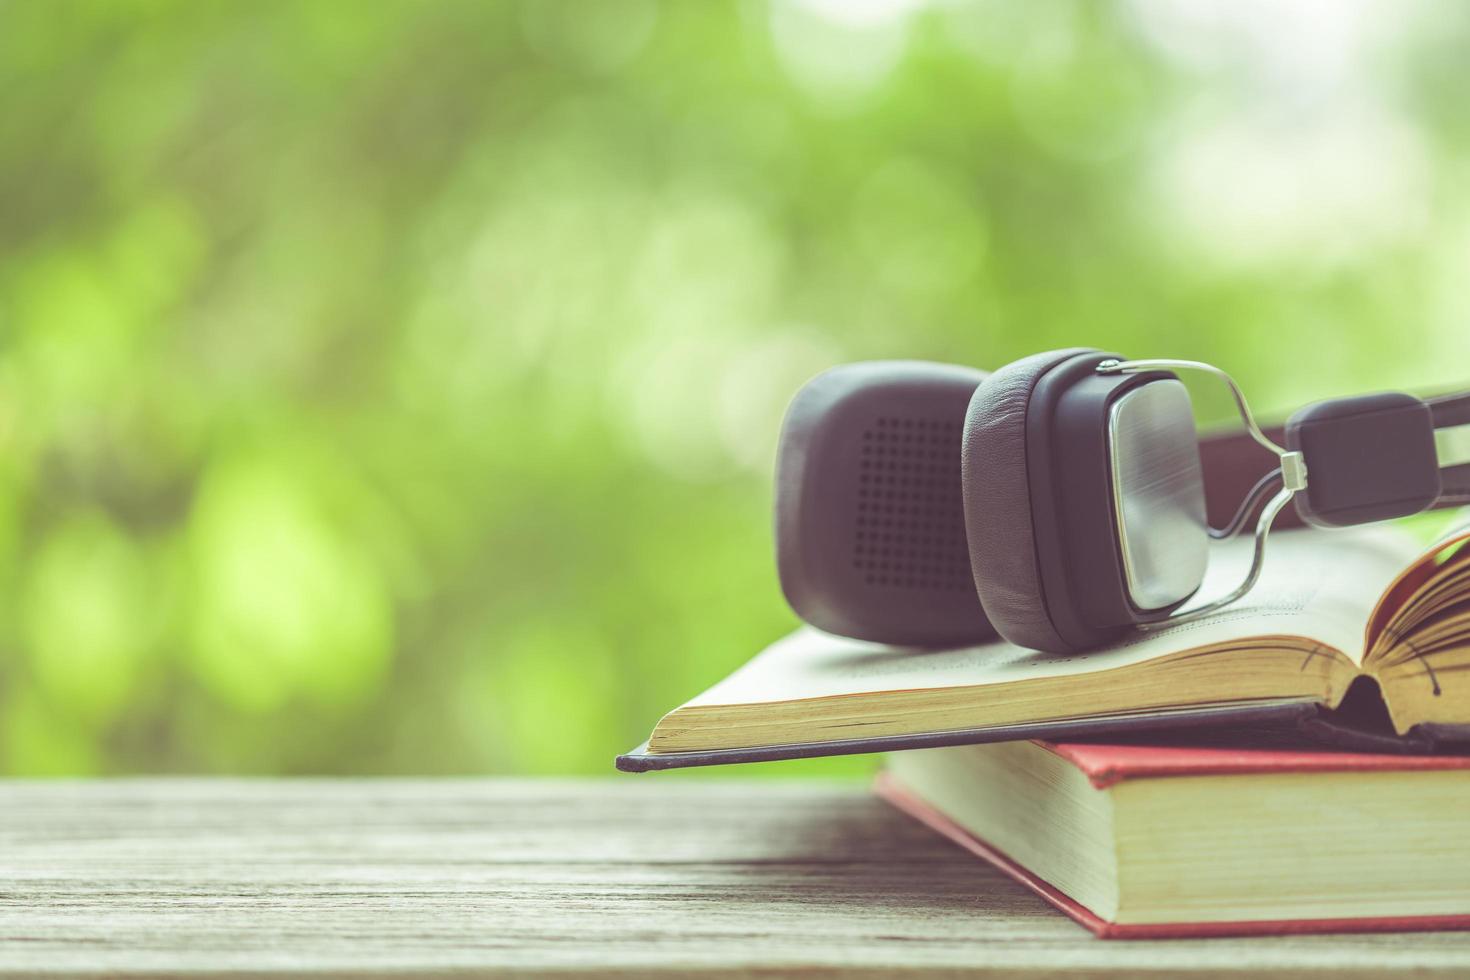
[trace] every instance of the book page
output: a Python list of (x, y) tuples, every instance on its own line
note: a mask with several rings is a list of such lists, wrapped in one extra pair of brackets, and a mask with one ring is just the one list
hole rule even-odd
[(1449, 533), (1432, 544), (1387, 590), (1370, 623), (1370, 652), (1365, 662), (1382, 686), (1392, 722), (1398, 734), (1407, 734), (1414, 726), (1425, 723), (1462, 728), (1470, 725), (1470, 588), (1470, 528), (1463, 521)]
[[(1262, 637), (1290, 637), (1303, 647), (1326, 646), (1359, 661), (1366, 621), (1380, 593), (1418, 550), (1413, 538), (1386, 527), (1331, 531), (1297, 531), (1276, 535), (1268, 544), (1266, 564), (1257, 587), (1240, 602), (1198, 622), (1133, 635), (1111, 648), (1067, 655), (1041, 653), (1001, 641), (981, 646), (943, 650), (906, 649), (841, 638), (806, 627), (774, 644), (732, 675), (689, 702), (685, 707), (751, 704), (902, 690), (922, 690), (995, 684), (1093, 673), (1134, 665), (1170, 654), (1207, 647), (1243, 649)], [(1197, 603), (1227, 592), (1243, 578), (1250, 562), (1251, 541), (1238, 539), (1212, 548), (1210, 569)]]
[[(1361, 665), (1369, 620), (1383, 593), (1423, 549), (1416, 537), (1386, 523), (1357, 528), (1296, 530), (1277, 534), (1268, 539), (1262, 576), (1253, 590), (1237, 602), (1200, 621), (1153, 631), (1145, 642), (1151, 645), (1164, 640), (1173, 650), (1234, 642), (1249, 636), (1290, 635), (1311, 638)], [(1182, 608), (1185, 612), (1233, 589), (1244, 577), (1251, 563), (1252, 543), (1247, 535), (1212, 549), (1206, 580), (1199, 593)]]
[[(1383, 655), (1441, 610), (1470, 600), (1470, 575), (1466, 572), (1470, 559), (1470, 521), (1461, 520), (1437, 539), (1400, 573), (1380, 598), (1367, 626), (1368, 654), (1365, 662)], [(1421, 647), (1416, 637), (1412, 647)]]

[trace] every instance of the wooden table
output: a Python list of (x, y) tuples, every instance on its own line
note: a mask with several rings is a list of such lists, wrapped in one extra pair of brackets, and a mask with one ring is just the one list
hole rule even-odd
[(1415, 968), (1423, 975), (1470, 975), (1470, 934), (1361, 935), (1131, 943), (1098, 941), (1022, 889), (849, 784), (731, 781), (645, 776), (593, 781), (401, 780), (262, 781), (201, 779), (2, 783), (0, 791), (0, 973), (66, 975), (297, 972), (365, 976), (404, 974), (867, 975), (928, 971), (957, 976), (1136, 976), (1150, 973), (1234, 976), (1286, 970), (1321, 976), (1375, 976), (1390, 968)]

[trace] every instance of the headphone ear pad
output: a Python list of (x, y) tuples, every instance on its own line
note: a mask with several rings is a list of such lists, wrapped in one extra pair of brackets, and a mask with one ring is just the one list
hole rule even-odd
[(842, 365), (820, 374), (799, 391), (787, 411), (778, 448), (774, 502), (777, 566), (781, 587), (791, 607), (806, 623), (828, 632), (867, 641), (908, 646), (947, 646), (989, 642), (996, 639), (975, 593), (965, 537), (960, 464), (961, 431), (971, 395), (987, 375), (973, 368), (913, 361), (885, 361)]
[(1038, 382), (1051, 369), (1090, 350), (1078, 348), (1038, 354), (1013, 362), (988, 377), (975, 391), (969, 403), (962, 436), (961, 459), (966, 534), (974, 582), (990, 624), (1008, 641), (1024, 647), (1052, 651), (1067, 651), (1073, 647), (1058, 631), (1048, 613), (1038, 561), (1028, 470), (1027, 417), (1032, 396)]

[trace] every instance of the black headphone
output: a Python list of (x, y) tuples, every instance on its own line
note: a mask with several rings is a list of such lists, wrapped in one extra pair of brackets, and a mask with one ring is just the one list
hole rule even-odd
[[(1470, 503), (1470, 393), (1425, 401), (1407, 394), (1387, 393), (1330, 400), (1300, 409), (1281, 431), (1259, 429), (1237, 385), (1217, 367), (1190, 361), (1126, 361), (1118, 355), (1082, 348), (1032, 355), (993, 372), (925, 362), (867, 362), (830, 369), (801, 388), (788, 409), (778, 452), (775, 501), (778, 568), (784, 594), (800, 618), (828, 632), (882, 643), (927, 646), (984, 642), (998, 635), (1019, 645), (1051, 652), (1072, 652), (1106, 644), (1132, 630), (1197, 618), (1239, 599), (1255, 584), (1272, 524), (1336, 527), (1389, 519), (1435, 507)], [(1210, 542), (1238, 534), (1257, 511), (1254, 562), (1245, 582), (1226, 596), (1180, 611), (1202, 584)], [(1229, 385), (1246, 429), (1200, 439), (1179, 370), (1208, 371)]]

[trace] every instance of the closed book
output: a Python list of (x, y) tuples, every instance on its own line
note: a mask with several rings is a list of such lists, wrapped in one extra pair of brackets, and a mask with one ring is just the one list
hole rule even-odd
[(1102, 938), (1154, 938), (1285, 933), (1470, 929), (1470, 836), (1464, 833), (1465, 814), (1470, 812), (1470, 757), (1388, 755), (1290, 749), (1142, 744), (1058, 744), (1032, 741), (960, 746), (891, 753), (876, 790), (895, 806), (997, 867)]

